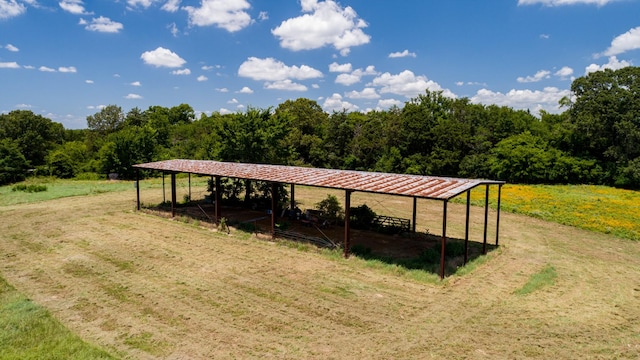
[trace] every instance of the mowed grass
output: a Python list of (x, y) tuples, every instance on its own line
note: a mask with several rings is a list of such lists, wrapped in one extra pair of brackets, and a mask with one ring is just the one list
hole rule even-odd
[(6, 360), (11, 359), (21, 360), (28, 359), (116, 359), (112, 356), (98, 347), (84, 341), (51, 316), (48, 310), (36, 304), (19, 293), (0, 276), (0, 359)]
[[(343, 259), (340, 254), (317, 251), (311, 247), (266, 241), (233, 230), (228, 234), (135, 211), (135, 189), (130, 181), (119, 191), (96, 192), (87, 196), (73, 196), (47, 201), (0, 206), (0, 275), (19, 290), (13, 295), (40, 305), (77, 335), (125, 358), (164, 358), (401, 359), (436, 358), (637, 359), (640, 352), (640, 242), (551, 223), (505, 212), (501, 218), (501, 248), (443, 281), (415, 276), (354, 257)], [(352, 205), (366, 203), (385, 215), (410, 217), (411, 199), (354, 193)], [(441, 202), (419, 202), (418, 225), (439, 232)], [(161, 183), (156, 179), (142, 182), (142, 202), (155, 203), (162, 201)], [(327, 189), (296, 188), (296, 197), (308, 207), (326, 196)], [(464, 206), (451, 204), (448, 224), (459, 233), (464, 223)], [(484, 211), (473, 208), (472, 223), (478, 228)], [(178, 200), (186, 193), (186, 178), (180, 178)], [(511, 202), (505, 197), (503, 209)]]

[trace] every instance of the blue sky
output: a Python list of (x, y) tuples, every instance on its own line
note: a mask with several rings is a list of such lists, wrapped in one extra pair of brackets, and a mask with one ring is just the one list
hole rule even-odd
[(336, 110), (367, 111), (399, 106), (427, 90), (440, 90), (450, 97), (467, 97), (476, 103), (504, 105), (538, 114), (540, 109), (558, 113), (557, 100), (568, 95), (572, 79), (600, 69), (640, 65), (640, 0), (402, 0), (398, 1), (378, 0), (110, 0), (90, 1), (0, 0), (0, 113), (24, 108), (63, 124), (67, 128), (86, 128), (86, 116), (98, 113), (103, 106), (115, 104), (126, 112), (135, 107), (144, 110), (153, 105), (172, 107), (186, 102), (198, 113), (245, 111), (247, 107), (272, 108), (288, 99), (303, 97), (315, 100), (328, 112)]

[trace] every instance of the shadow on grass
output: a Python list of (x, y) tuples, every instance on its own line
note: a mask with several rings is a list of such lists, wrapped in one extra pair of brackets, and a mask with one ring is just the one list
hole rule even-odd
[[(408, 270), (419, 270), (439, 276), (441, 267), (441, 237), (432, 235), (421, 235), (427, 243), (427, 247), (415, 256), (403, 257), (396, 257), (373, 251), (371, 248), (361, 244), (354, 245), (351, 249), (351, 254), (363, 260), (380, 262), (392, 266), (396, 266), (404, 268)], [(450, 276), (458, 272), (458, 270), (467, 264), (471, 263), (485, 254), (483, 250), (485, 247), (482, 243), (474, 241), (468, 241), (467, 257), (467, 261), (465, 265), (465, 239), (447, 238), (445, 249), (445, 277)], [(498, 246), (486, 243), (486, 255), (495, 250), (499, 247)]]
[[(423, 271), (427, 274), (439, 277), (440, 273), (441, 247), (441, 236), (425, 233), (383, 234), (370, 230), (361, 230), (353, 229), (352, 232), (360, 232), (358, 243), (351, 246), (350, 251), (351, 255), (366, 261), (384, 266), (397, 267), (408, 271), (413, 270)], [(271, 230), (264, 227), (264, 222), (270, 222), (269, 216), (262, 214), (256, 218), (256, 212), (249, 209), (238, 207), (228, 207), (223, 205), (223, 213), (226, 217), (226, 224), (239, 231), (249, 234), (270, 234)], [(177, 217), (185, 222), (199, 221), (202, 226), (206, 223), (215, 228), (216, 224), (213, 218), (213, 205), (202, 202), (189, 202), (176, 205), (175, 209)], [(461, 274), (460, 270), (465, 268), (465, 239), (453, 238), (447, 238), (445, 250), (445, 277), (455, 274)], [(473, 263), (485, 255), (483, 242), (468, 241), (467, 264)], [(165, 217), (171, 217), (171, 205), (168, 201), (160, 204), (144, 207), (149, 211)], [(310, 240), (315, 236), (303, 236), (308, 234), (299, 234), (298, 238), (278, 236), (281, 240), (308, 244), (314, 246), (319, 245)], [(486, 255), (498, 248), (495, 244), (486, 243)], [(375, 241), (371, 239), (385, 237), (384, 241)], [(335, 244), (341, 245), (340, 241), (333, 240)], [(280, 219), (287, 224), (288, 220)], [(343, 233), (343, 229), (336, 232)], [(276, 226), (281, 225), (278, 221)], [(336, 251), (342, 252), (340, 248)]]

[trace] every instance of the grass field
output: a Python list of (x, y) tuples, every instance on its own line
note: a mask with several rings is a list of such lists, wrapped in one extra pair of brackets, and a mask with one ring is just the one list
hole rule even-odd
[[(72, 331), (99, 355), (78, 355), (74, 358), (93, 358), (106, 355), (88, 344), (95, 344), (116, 357), (142, 359), (167, 358), (300, 358), (333, 359), (499, 358), (510, 359), (639, 358), (640, 345), (640, 244), (630, 231), (619, 236), (561, 225), (522, 215), (503, 212), (501, 219), (501, 247), (488, 257), (442, 282), (411, 276), (354, 257), (344, 259), (334, 253), (262, 240), (233, 231), (228, 236), (191, 223), (166, 219), (135, 211), (135, 190), (131, 183), (92, 183), (70, 195), (71, 182), (49, 183), (47, 192), (23, 194), (12, 200), (11, 188), (0, 188), (0, 274), (8, 284), (2, 286), (3, 310), (10, 301), (27, 304)], [(410, 199), (355, 193), (351, 205), (367, 204), (379, 213), (406, 218), (411, 208)], [(420, 200), (418, 223), (420, 231), (440, 232), (441, 203)], [(455, 236), (463, 231), (464, 206), (451, 203), (447, 232)], [(142, 183), (142, 200), (150, 203), (162, 201), (161, 184), (156, 180)], [(296, 198), (308, 206), (325, 197), (328, 190), (296, 188)], [(632, 201), (613, 204), (609, 211), (628, 213), (630, 223), (640, 223)], [(503, 189), (503, 209), (516, 211), (517, 201), (507, 185)], [(484, 211), (476, 207), (472, 211), (473, 238), (478, 238)], [(636, 192), (623, 195), (600, 195), (604, 206), (621, 196), (635, 200)], [(9, 358), (11, 349), (5, 341), (0, 342), (0, 358)], [(5, 339), (13, 325), (0, 324), (0, 339)], [(179, 186), (179, 199), (187, 192), (184, 177)], [(591, 211), (583, 205), (575, 205), (586, 217)], [(556, 202), (556, 209), (573, 207)], [(87, 186), (98, 189), (86, 193)], [(543, 210), (543, 200), (535, 199)], [(58, 192), (67, 196), (55, 199)]]

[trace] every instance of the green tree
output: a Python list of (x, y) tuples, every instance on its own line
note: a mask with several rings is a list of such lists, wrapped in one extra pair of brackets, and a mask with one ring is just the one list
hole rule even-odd
[(100, 136), (105, 136), (121, 129), (124, 124), (125, 116), (120, 106), (112, 105), (108, 105), (95, 114), (87, 116), (87, 125), (89, 129), (95, 132)]
[(24, 180), (26, 175), (27, 170), (29, 167), (28, 162), (24, 156), (20, 151), (17, 143), (13, 140), (6, 138), (4, 139), (0, 139), (0, 185), (3, 185)]
[(217, 131), (219, 142), (217, 158), (223, 161), (274, 164), (286, 164), (291, 155), (291, 149), (284, 141), (290, 130), (290, 118), (283, 114), (271, 114), (270, 109), (263, 109), (249, 108), (246, 112), (226, 115), (222, 118), (218, 125)]
[(626, 169), (631, 161), (640, 156), (640, 67), (628, 67), (617, 70), (608, 69), (590, 73), (573, 81), (571, 88), (573, 96), (569, 111), (572, 128), (571, 140), (574, 155), (597, 159), (609, 174), (609, 183), (624, 186), (636, 187), (640, 185), (633, 182), (629, 183)]
[(32, 167), (43, 165), (46, 163), (46, 156), (50, 150), (63, 141), (65, 131), (61, 124), (53, 122), (49, 119), (27, 110), (16, 110), (6, 114), (0, 114), (0, 139), (12, 139), (20, 152)]
[(67, 153), (60, 149), (50, 152), (47, 157), (47, 161), (49, 168), (50, 174), (57, 177), (62, 178), (70, 178), (74, 177), (75, 173), (74, 166), (74, 162), (71, 156)]
[(139, 163), (143, 163), (155, 161), (158, 151), (157, 144), (155, 138), (155, 132), (151, 129), (147, 127), (127, 127), (109, 136), (106, 143), (100, 148), (99, 155), (102, 172), (106, 174), (111, 173), (118, 173), (121, 178), (130, 179), (135, 178), (135, 169), (131, 166)]
[(275, 110), (276, 117), (286, 117), (290, 119), (291, 129), (285, 141), (286, 145), (294, 150), (293, 156), (296, 163), (300, 165), (309, 164), (313, 166), (320, 167), (325, 165), (325, 152), (322, 146), (323, 140), (323, 136), (328, 116), (317, 102), (304, 98), (299, 98), (295, 100), (287, 100), (279, 105)]
[(190, 124), (195, 118), (195, 113), (193, 109), (190, 105), (186, 104), (180, 104), (169, 109), (168, 113), (169, 117), (169, 122), (171, 125), (182, 124)]

